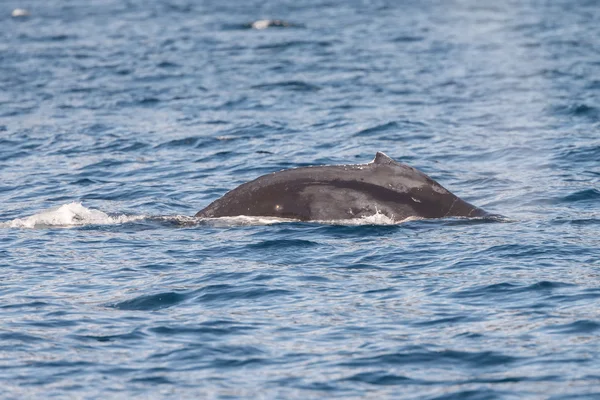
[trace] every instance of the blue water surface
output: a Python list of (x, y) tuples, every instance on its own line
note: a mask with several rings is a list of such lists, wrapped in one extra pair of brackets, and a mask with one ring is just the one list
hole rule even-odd
[[(596, 0), (472, 1), (312, 0), (304, 1), (80, 0), (4, 1), (0, 4), (0, 392), (2, 398), (239, 398), (564, 399), (600, 397), (600, 9)], [(505, 222), (454, 219), (413, 221), (392, 225), (374, 220), (349, 225), (246, 220), (200, 221), (190, 217), (233, 187), (266, 173), (297, 166), (370, 162), (378, 150), (418, 168), (467, 201), (507, 217)], [(15, 8), (27, 8), (30, 16), (10, 16)], [(266, 18), (286, 21), (269, 27)]]

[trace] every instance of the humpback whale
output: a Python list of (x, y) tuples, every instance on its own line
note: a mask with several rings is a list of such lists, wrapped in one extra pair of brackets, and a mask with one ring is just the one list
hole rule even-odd
[(380, 213), (397, 222), (410, 217), (427, 218), (462, 217), (482, 217), (490, 215), (483, 210), (466, 202), (450, 192), (421, 171), (402, 163), (397, 162), (381, 152), (377, 152), (373, 161), (367, 164), (319, 166), (304, 167), (284, 170), (264, 175), (252, 181), (245, 183), (230, 191), (197, 213), (195, 217), (211, 218), (237, 216), (255, 216), (288, 218), (304, 221), (323, 220), (341, 220), (365, 217)]

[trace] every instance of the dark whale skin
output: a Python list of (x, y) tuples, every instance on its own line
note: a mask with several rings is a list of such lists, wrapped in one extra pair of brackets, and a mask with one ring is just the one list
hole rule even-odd
[(489, 213), (460, 199), (422, 172), (405, 164), (396, 162), (382, 152), (378, 152), (372, 162), (367, 164), (305, 167), (285, 170), (265, 175), (243, 184), (227, 193), (197, 213), (195, 217), (210, 218), (240, 216), (254, 216), (286, 218), (307, 221), (319, 220), (323, 221), (351, 219), (374, 215), (378, 213), (383, 214), (395, 221), (400, 221), (410, 217), (427, 218), (466, 217), (486, 217)]

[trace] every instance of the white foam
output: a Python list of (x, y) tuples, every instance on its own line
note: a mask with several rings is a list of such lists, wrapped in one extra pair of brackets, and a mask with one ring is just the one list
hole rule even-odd
[[(283, 218), (271, 217), (242, 216), (211, 218), (203, 218), (199, 220), (212, 226), (220, 227), (241, 226), (268, 225), (280, 223), (301, 222), (300, 220)], [(358, 218), (339, 220), (315, 220), (310, 222), (331, 225), (345, 225), (349, 226), (372, 225), (395, 225), (407, 222), (422, 219), (418, 217), (409, 217), (403, 220), (397, 221), (385, 215), (377, 210), (375, 214)]]
[(28, 10), (20, 8), (17, 8), (12, 11), (11, 15), (16, 18), (19, 17), (26, 17), (30, 15), (30, 13)]
[[(212, 218), (198, 218), (187, 216), (172, 216), (152, 217), (141, 215), (129, 216), (125, 215), (111, 216), (101, 211), (87, 208), (77, 201), (56, 208), (50, 209), (28, 217), (20, 218), (5, 222), (0, 222), (0, 228), (29, 228), (68, 227), (77, 227), (89, 225), (116, 225), (145, 219), (172, 222), (182, 226), (190, 226), (202, 224), (218, 227), (251, 226), (271, 225), (281, 223), (301, 222), (300, 220), (274, 217), (243, 216)], [(394, 225), (420, 219), (415, 217), (410, 217), (404, 220), (397, 221), (377, 211), (375, 214), (358, 218), (342, 220), (319, 220), (311, 222), (323, 224), (355, 226), (366, 225)]]
[(271, 23), (271, 20), (259, 20), (254, 22), (251, 25), (253, 29), (261, 30), (269, 27)]
[(270, 217), (248, 216), (241, 215), (241, 216), (230, 217), (208, 218), (201, 218), (200, 220), (212, 226), (220, 227), (239, 226), (270, 225), (273, 224), (291, 222), (300, 222), (299, 220), (293, 219)]
[(124, 215), (116, 216), (110, 216), (102, 211), (86, 208), (81, 203), (73, 202), (24, 218), (18, 218), (11, 221), (4, 222), (0, 222), (0, 228), (34, 228), (57, 227), (67, 227), (91, 225), (107, 225), (120, 224), (147, 218), (144, 216), (128, 216)]
[(343, 220), (317, 221), (320, 222), (335, 225), (357, 226), (364, 225), (397, 225), (406, 222), (414, 220), (418, 220), (422, 218), (416, 217), (409, 217), (403, 220), (395, 220), (389, 217), (377, 210), (375, 214), (369, 216), (365, 216), (358, 218)]

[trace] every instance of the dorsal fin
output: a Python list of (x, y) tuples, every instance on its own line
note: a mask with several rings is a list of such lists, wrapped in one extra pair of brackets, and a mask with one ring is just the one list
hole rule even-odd
[(381, 164), (381, 165), (385, 164), (389, 164), (394, 163), (394, 160), (382, 152), (377, 152), (375, 157), (373, 161), (374, 164)]

